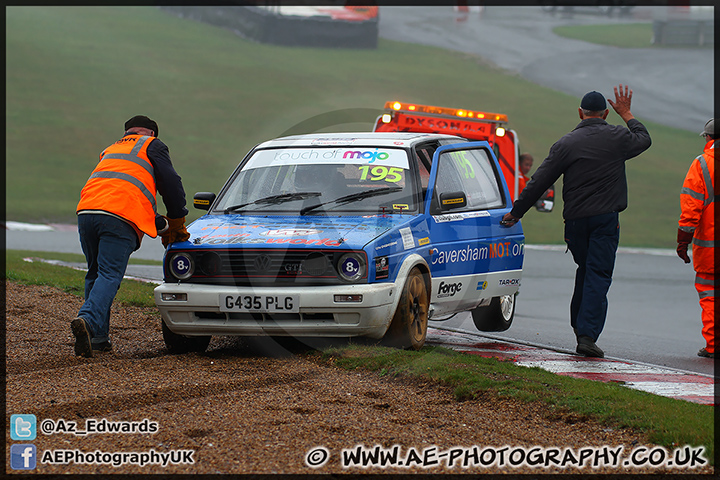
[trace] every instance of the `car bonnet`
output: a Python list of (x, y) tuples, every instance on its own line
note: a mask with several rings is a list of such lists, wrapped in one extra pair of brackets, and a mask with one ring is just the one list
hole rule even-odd
[(189, 241), (176, 245), (185, 249), (191, 245), (198, 248), (206, 248), (210, 246), (224, 247), (248, 245), (286, 248), (290, 246), (297, 248), (325, 248), (360, 249), (384, 233), (409, 221), (411, 217), (404, 215), (334, 216), (265, 216), (233, 215), (213, 216), (207, 215), (200, 218), (187, 227), (190, 237)]

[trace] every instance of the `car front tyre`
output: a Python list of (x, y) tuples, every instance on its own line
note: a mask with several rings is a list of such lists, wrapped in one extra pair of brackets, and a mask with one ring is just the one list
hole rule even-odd
[(385, 335), (385, 343), (393, 347), (419, 349), (424, 345), (427, 333), (428, 322), (429, 296), (424, 276), (418, 268), (414, 267), (410, 272), (403, 288), (399, 303), (388, 330)]
[(171, 354), (182, 354), (192, 352), (204, 352), (207, 348), (211, 339), (211, 336), (190, 336), (180, 335), (173, 332), (168, 328), (164, 320), (161, 319), (162, 333), (165, 344)]
[(479, 331), (494, 332), (506, 331), (511, 325), (514, 317), (517, 293), (510, 295), (506, 295), (498, 297), (493, 297), (489, 305), (485, 306), (477, 307), (471, 311), (474, 324)]

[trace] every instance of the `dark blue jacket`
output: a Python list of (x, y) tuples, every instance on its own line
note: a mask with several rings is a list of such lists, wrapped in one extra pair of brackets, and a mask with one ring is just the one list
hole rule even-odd
[(156, 188), (162, 199), (167, 211), (168, 218), (180, 218), (187, 215), (185, 192), (182, 183), (181, 178), (175, 170), (170, 159), (168, 147), (156, 137), (150, 144), (147, 149), (148, 158), (153, 165), (155, 178)]
[(514, 204), (510, 214), (520, 219), (559, 177), (563, 174), (563, 215), (565, 219), (575, 219), (625, 210), (627, 206), (627, 183), (625, 171), (625, 161), (638, 155), (650, 147), (651, 141), (648, 131), (640, 121), (633, 119), (628, 121), (627, 127), (609, 124), (601, 118), (586, 118), (579, 123), (574, 130), (565, 135), (552, 146), (547, 157), (536, 171)]

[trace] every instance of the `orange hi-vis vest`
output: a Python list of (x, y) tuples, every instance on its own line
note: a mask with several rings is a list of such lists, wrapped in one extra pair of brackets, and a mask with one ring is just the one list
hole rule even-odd
[(700, 273), (714, 273), (714, 197), (714, 141), (712, 140), (705, 145), (704, 153), (696, 158), (693, 162), (684, 181), (680, 196), (681, 204), (681, 215), (679, 223), (679, 229), (693, 234), (692, 249), (694, 270)]
[(84, 210), (96, 210), (109, 212), (122, 218), (133, 224), (142, 232), (153, 238), (157, 237), (155, 218), (157, 210), (156, 201), (156, 186), (153, 166), (147, 155), (147, 149), (154, 137), (138, 135), (127, 135), (102, 151), (100, 160), (81, 192), (81, 198), (77, 208), (77, 212)]

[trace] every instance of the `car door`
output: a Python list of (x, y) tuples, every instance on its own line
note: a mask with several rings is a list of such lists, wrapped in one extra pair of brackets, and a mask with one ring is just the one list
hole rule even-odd
[(516, 292), (519, 286), (524, 252), (524, 238), (520, 224), (510, 227), (501, 226), (500, 221), (505, 213), (510, 211), (512, 203), (497, 160), (488, 142), (468, 142), (442, 146), (434, 152), (425, 206), (431, 245), (430, 265), (432, 278), (432, 301), (435, 317), (473, 308), (484, 299)]

